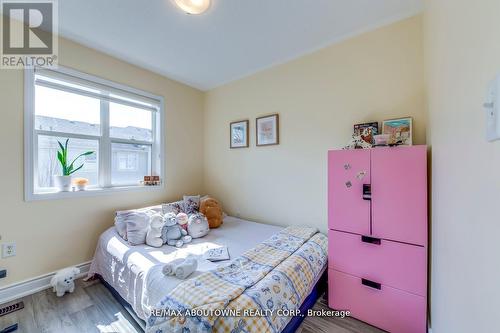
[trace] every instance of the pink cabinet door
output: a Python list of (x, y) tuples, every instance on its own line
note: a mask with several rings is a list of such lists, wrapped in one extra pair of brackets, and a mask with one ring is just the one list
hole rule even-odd
[(372, 234), (376, 237), (425, 246), (427, 245), (427, 164), (426, 160), (427, 152), (426, 146), (415, 146), (411, 147), (378, 148), (371, 151), (372, 190)]
[(362, 234), (370, 234), (370, 201), (363, 199), (363, 184), (370, 184), (370, 150), (337, 150), (335, 151), (329, 151), (328, 162), (328, 210), (329, 228), (337, 230)]

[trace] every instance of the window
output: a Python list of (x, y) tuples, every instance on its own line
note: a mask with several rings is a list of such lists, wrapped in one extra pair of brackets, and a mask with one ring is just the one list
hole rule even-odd
[[(30, 200), (78, 195), (136, 188), (147, 188), (139, 185), (145, 175), (158, 175), (162, 178), (163, 163), (162, 152), (162, 124), (163, 102), (162, 98), (154, 95), (72, 70), (60, 67), (56, 70), (43, 68), (27, 69), (25, 80), (26, 115), (25, 120), (25, 170), (26, 178), (25, 185), (26, 199)], [(74, 167), (84, 164), (81, 168), (71, 176), (89, 179), (88, 190), (83, 192), (57, 192), (53, 179), (55, 175), (61, 175), (62, 171), (57, 158), (58, 142), (64, 142), (68, 139), (68, 160), (72, 160), (84, 152), (92, 150), (93, 154), (79, 157)]]

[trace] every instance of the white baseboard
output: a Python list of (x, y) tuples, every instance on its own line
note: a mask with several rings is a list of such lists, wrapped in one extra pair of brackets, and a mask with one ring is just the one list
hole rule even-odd
[[(0, 288), (0, 304), (8, 303), (12, 301), (41, 291), (50, 287), (50, 279), (54, 276), (56, 272), (52, 272), (41, 276), (16, 283)], [(86, 276), (89, 270), (91, 261), (87, 262), (76, 265), (81, 271), (77, 278), (80, 278)]]

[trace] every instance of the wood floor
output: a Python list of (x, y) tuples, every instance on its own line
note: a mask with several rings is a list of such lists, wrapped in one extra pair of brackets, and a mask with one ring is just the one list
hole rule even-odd
[[(0, 317), (0, 331), (5, 328), (15, 323), (19, 323), (19, 330), (15, 333), (84, 333), (88, 332), (111, 333), (138, 333), (142, 332), (140, 328), (122, 306), (116, 301), (108, 290), (98, 281), (85, 282), (78, 280), (74, 294), (67, 294), (61, 298), (56, 297), (50, 289), (22, 298), (25, 308), (21, 310), (5, 316)], [(311, 317), (306, 319), (296, 333), (381, 333), (382, 331), (351, 318), (329, 318)], [(325, 299), (320, 298), (316, 304), (315, 309), (327, 308)]]

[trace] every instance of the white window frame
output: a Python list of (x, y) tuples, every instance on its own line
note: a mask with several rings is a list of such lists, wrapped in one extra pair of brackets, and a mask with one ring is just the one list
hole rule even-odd
[[(51, 70), (59, 73), (95, 83), (101, 85), (156, 101), (160, 109), (152, 113), (153, 121), (152, 142), (144, 142), (137, 140), (110, 138), (109, 133), (109, 101), (101, 100), (101, 132), (99, 136), (40, 130), (35, 128), (35, 70), (31, 68), (24, 69), (24, 84), (25, 103), (24, 112), (24, 183), (25, 201), (29, 201), (53, 199), (90, 196), (123, 191), (148, 190), (163, 190), (165, 186), (165, 158), (164, 154), (165, 142), (164, 98), (144, 91), (61, 66)], [(57, 192), (57, 189), (50, 189), (38, 192), (36, 188), (37, 166), (37, 136), (41, 134), (73, 138), (97, 140), (99, 144), (98, 170), (99, 185), (89, 187), (86, 191), (63, 192)], [(160, 176), (162, 181), (160, 186), (146, 186), (134, 184), (115, 186), (111, 185), (111, 143), (145, 144), (151, 146), (151, 174)]]

